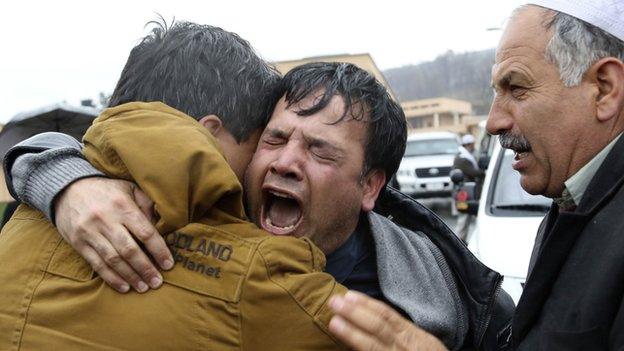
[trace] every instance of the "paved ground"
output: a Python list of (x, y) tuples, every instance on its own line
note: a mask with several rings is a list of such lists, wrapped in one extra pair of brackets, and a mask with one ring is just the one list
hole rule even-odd
[[(432, 210), (454, 231), (457, 223), (457, 218), (451, 214), (451, 198), (436, 198), (434, 199), (418, 199), (419, 203), (420, 202)], [(470, 234), (474, 229), (474, 221), (470, 228)]]

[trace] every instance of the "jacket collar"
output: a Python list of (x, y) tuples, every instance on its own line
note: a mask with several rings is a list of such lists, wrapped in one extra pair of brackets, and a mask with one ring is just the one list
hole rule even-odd
[(624, 181), (624, 158), (621, 156), (624, 151), (624, 135), (617, 142), (606, 158), (589, 184), (579, 205), (576, 211), (583, 213), (594, 213), (603, 206), (606, 201), (610, 200), (621, 186)]
[(550, 294), (551, 289), (567, 259), (569, 253), (586, 226), (593, 216), (597, 212), (607, 203), (620, 188), (624, 180), (624, 159), (620, 156), (624, 150), (624, 138), (620, 138), (608, 155), (590, 182), (580, 203), (574, 212), (559, 212), (558, 206), (554, 204), (539, 229), (531, 261), (530, 273), (515, 313), (513, 325), (514, 331), (514, 344), (518, 344), (533, 326)]
[(470, 317), (470, 327), (474, 341), (474, 345), (480, 345), (488, 325), (491, 314), (502, 280), (502, 276), (486, 266), (477, 259), (439, 217), (430, 210), (410, 197), (388, 186), (380, 195), (375, 208), (375, 212), (387, 217), (399, 225), (411, 230), (423, 232), (442, 252), (448, 264), (455, 274), (458, 283), (458, 287), (466, 296), (465, 301), (468, 306)]

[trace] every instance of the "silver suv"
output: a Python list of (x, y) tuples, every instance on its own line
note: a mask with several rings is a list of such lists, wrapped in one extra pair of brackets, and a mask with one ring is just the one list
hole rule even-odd
[(456, 134), (449, 132), (430, 132), (408, 136), (406, 150), (397, 174), (396, 179), (402, 192), (417, 198), (434, 197), (449, 197), (454, 187), (449, 176), (455, 156), (458, 152), (459, 140)]

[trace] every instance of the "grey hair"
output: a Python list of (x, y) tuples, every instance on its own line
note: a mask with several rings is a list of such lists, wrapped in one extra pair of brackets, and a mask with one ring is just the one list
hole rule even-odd
[(553, 27), (554, 33), (546, 48), (545, 56), (547, 60), (558, 66), (561, 80), (566, 87), (573, 87), (579, 85), (585, 72), (597, 61), (606, 57), (614, 57), (624, 62), (624, 42), (601, 29), (564, 13), (548, 10), (547, 12), (554, 14), (545, 24), (547, 30)]

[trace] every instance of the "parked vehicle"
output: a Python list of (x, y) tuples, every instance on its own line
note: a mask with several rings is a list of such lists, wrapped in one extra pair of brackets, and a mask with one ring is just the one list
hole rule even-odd
[(459, 142), (457, 135), (449, 132), (432, 132), (412, 135), (408, 137), (405, 153), (398, 171), (396, 179), (402, 192), (417, 198), (434, 197), (449, 197), (454, 187), (449, 176), (455, 156), (458, 152)]
[(473, 212), (478, 207), (475, 229), (468, 240), (468, 246), (478, 258), (488, 266), (505, 276), (502, 287), (513, 299), (516, 304), (522, 292), (526, 278), (530, 258), (537, 230), (544, 216), (550, 207), (552, 200), (542, 196), (529, 195), (520, 187), (520, 174), (513, 170), (511, 166), (514, 156), (513, 151), (502, 149), (497, 142), (493, 148), (490, 162), (486, 175), (478, 206), (467, 206), (466, 210)]

